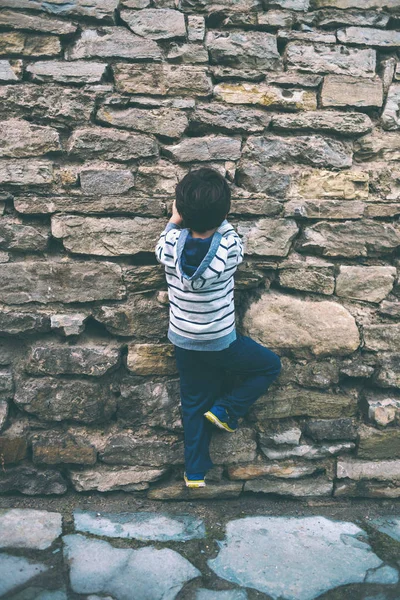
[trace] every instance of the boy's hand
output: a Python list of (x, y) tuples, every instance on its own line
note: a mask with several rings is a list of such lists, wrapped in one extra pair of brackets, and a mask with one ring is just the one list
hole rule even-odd
[(177, 210), (176, 205), (176, 200), (174, 200), (172, 207), (172, 215), (169, 222), (177, 225), (181, 225), (183, 220), (181, 216)]

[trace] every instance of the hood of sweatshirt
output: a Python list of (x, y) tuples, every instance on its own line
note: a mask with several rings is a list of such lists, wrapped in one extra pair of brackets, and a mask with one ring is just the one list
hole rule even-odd
[(215, 284), (222, 277), (226, 267), (227, 261), (229, 243), (224, 234), (233, 229), (230, 223), (225, 219), (214, 233), (207, 253), (202, 261), (193, 275), (189, 276), (182, 269), (181, 263), (182, 253), (189, 232), (189, 228), (182, 229), (176, 243), (174, 248), (175, 252), (176, 268), (177, 274), (181, 280), (183, 287), (189, 290), (207, 288)]

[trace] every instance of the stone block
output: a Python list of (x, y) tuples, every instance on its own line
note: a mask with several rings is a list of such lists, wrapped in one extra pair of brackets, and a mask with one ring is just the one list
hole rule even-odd
[[(168, 308), (159, 303), (153, 295), (145, 294), (132, 294), (128, 302), (117, 304), (103, 304), (93, 309), (93, 315), (96, 320), (104, 325), (111, 334), (121, 336), (133, 336), (140, 341), (138, 338), (153, 339), (158, 339), (165, 336), (168, 326)], [(148, 318), (151, 313), (151, 319)]]
[(39, 223), (35, 226), (30, 225), (18, 219), (11, 217), (3, 217), (0, 221), (0, 249), (13, 250), (21, 252), (37, 252), (46, 251), (48, 246), (50, 236), (47, 228), (43, 223)]
[(384, 108), (381, 118), (382, 126), (385, 130), (396, 130), (400, 129), (400, 119), (399, 115), (400, 103), (400, 84), (395, 83), (390, 86), (388, 94)]
[(42, 344), (36, 343), (30, 347), (25, 366), (25, 371), (33, 375), (76, 375), (101, 376), (118, 366), (120, 355), (120, 350), (118, 346), (103, 344), (88, 344), (80, 346), (76, 345), (70, 346), (63, 344), (58, 345), (49, 343)]
[(186, 29), (184, 16), (181, 12), (167, 8), (145, 8), (140, 11), (130, 10), (122, 10), (120, 14), (122, 21), (126, 23), (132, 32), (143, 38), (149, 38), (153, 40), (160, 40), (180, 37), (186, 37)]
[(125, 218), (121, 217), (98, 217), (67, 215), (53, 215), (52, 220), (52, 235), (57, 238), (61, 238), (66, 249), (74, 253), (102, 256), (118, 256), (135, 254), (141, 252), (153, 252), (159, 235), (163, 228), (160, 224), (159, 220), (142, 217)]
[(347, 418), (341, 418), (343, 419), (313, 420), (308, 422), (306, 428), (306, 433), (318, 442), (326, 440), (355, 440), (357, 437), (357, 428), (356, 423), (353, 419)]
[(400, 481), (400, 460), (388, 460), (376, 461), (360, 460), (348, 458), (339, 458), (337, 465), (337, 476), (339, 479), (348, 478), (357, 481), (363, 480)]
[(367, 79), (360, 77), (350, 77), (347, 75), (328, 75), (324, 80), (321, 93), (321, 103), (324, 108), (345, 108), (349, 107), (362, 108), (380, 108), (383, 103), (383, 88), (381, 79)]
[(53, 170), (53, 162), (46, 160), (25, 159), (21, 160), (0, 158), (0, 183), (10, 185), (17, 186), (38, 185), (43, 186), (50, 185), (53, 181), (54, 177)]
[(5, 55), (20, 55), (30, 57), (58, 56), (61, 52), (62, 48), (59, 38), (55, 36), (41, 35), (35, 35), (23, 32), (0, 32), (0, 54)]
[(0, 493), (15, 492), (19, 492), (25, 495), (31, 496), (38, 495), (57, 495), (64, 494), (67, 490), (67, 483), (63, 477), (58, 471), (51, 469), (41, 469), (34, 466), (22, 465), (7, 468), (5, 473), (3, 473), (0, 482)]
[(224, 65), (231, 67), (269, 70), (280, 70), (282, 66), (281, 58), (277, 46), (277, 40), (275, 35), (261, 31), (219, 31), (211, 30), (206, 34), (205, 44), (210, 56), (210, 60), (213, 64)]
[(303, 480), (296, 480), (292, 481), (282, 480), (255, 479), (246, 482), (244, 486), (244, 492), (248, 492), (270, 494), (275, 494), (283, 496), (300, 497), (331, 496), (333, 492), (333, 482), (329, 480), (324, 476), (314, 478), (307, 478)]
[(73, 60), (91, 58), (121, 58), (135, 60), (153, 60), (157, 61), (161, 60), (161, 51), (156, 42), (134, 34), (122, 26), (120, 27), (104, 27), (100, 29), (84, 29), (81, 36), (66, 52), (66, 56), (67, 60)]
[(288, 219), (285, 220), (268, 218), (254, 221), (240, 221), (237, 226), (237, 231), (243, 238), (245, 253), (258, 256), (286, 256), (289, 252), (292, 240), (295, 238), (298, 232), (298, 228), (294, 220)]
[(33, 435), (31, 439), (32, 445), (32, 459), (35, 464), (42, 464), (53, 465), (66, 463), (67, 464), (73, 464), (92, 465), (96, 462), (97, 454), (96, 450), (91, 444), (86, 442), (84, 439), (80, 439), (62, 431), (48, 431)]
[(99, 83), (104, 76), (107, 66), (105, 63), (80, 61), (75, 62), (57, 61), (38, 61), (27, 66), (26, 70), (30, 75), (32, 80), (37, 82), (44, 83), (51, 82), (77, 84), (88, 84)]
[(381, 324), (365, 325), (364, 328), (364, 335), (365, 349), (368, 350), (377, 351), (400, 352), (400, 324), (382, 323)]
[(337, 34), (338, 41), (345, 44), (383, 48), (400, 47), (400, 31), (386, 30), (354, 26), (338, 31)]
[(75, 0), (70, 3), (61, 3), (57, 0), (3, 0), (3, 6), (20, 9), (29, 9), (47, 12), (53, 15), (74, 15), (94, 18), (99, 20), (114, 21), (115, 11), (118, 5), (118, 0)]
[(177, 379), (164, 381), (147, 381), (143, 382), (134, 377), (128, 377), (123, 379), (119, 387), (120, 391), (120, 395), (118, 398), (117, 417), (119, 422), (122, 422), (124, 426), (133, 426), (139, 428), (144, 423), (150, 427), (158, 427), (173, 431), (182, 429), (180, 406), (179, 382)]
[(302, 110), (315, 110), (317, 106), (316, 92), (312, 91), (294, 89), (284, 90), (276, 86), (269, 85), (264, 83), (252, 84), (244, 82), (240, 83), (233, 83), (221, 83), (215, 86), (213, 92), (216, 99), (231, 104), (259, 105), (273, 109)]
[(375, 75), (376, 61), (376, 51), (372, 49), (351, 48), (343, 45), (323, 44), (315, 44), (297, 41), (290, 41), (285, 50), (288, 68), (290, 71), (294, 69), (307, 72), (333, 74), (346, 75), (350, 75), (356, 77), (372, 77)]
[[(395, 392), (389, 393), (370, 391), (366, 391), (365, 396), (368, 412), (368, 418), (374, 423), (379, 426), (385, 427), (390, 424), (400, 424), (400, 398)], [(397, 370), (393, 374), (396, 378), (398, 373)], [(392, 358), (398, 358), (396, 355)], [(379, 375), (383, 375), (381, 371)], [(377, 382), (382, 385), (380, 381)]]
[(342, 265), (338, 274), (336, 284), (336, 294), (340, 296), (377, 303), (384, 299), (391, 291), (395, 280), (397, 276), (397, 271), (395, 267), (385, 266), (350, 266)]
[(331, 223), (322, 221), (306, 228), (303, 232), (296, 245), (299, 252), (310, 252), (325, 256), (340, 256), (344, 257), (375, 256), (392, 252), (400, 245), (400, 232), (390, 224), (365, 219), (359, 222), (349, 221)]
[(281, 137), (269, 135), (262, 136), (249, 136), (242, 150), (243, 159), (252, 160), (265, 165), (287, 164), (295, 163), (321, 167), (345, 168), (352, 166), (352, 151), (348, 142), (336, 140), (332, 138), (325, 138), (320, 135), (316, 135), (289, 137)]
[(149, 488), (149, 483), (157, 480), (164, 475), (167, 469), (154, 469), (146, 467), (136, 466), (114, 465), (103, 465), (99, 464), (92, 468), (78, 469), (70, 468), (68, 474), (74, 489), (79, 492), (96, 491), (100, 492), (119, 491), (132, 492), (145, 490)]
[(94, 159), (114, 160), (120, 162), (124, 162), (140, 158), (152, 157), (158, 155), (158, 145), (153, 137), (140, 134), (131, 133), (117, 129), (97, 127), (90, 128), (80, 129), (75, 130), (68, 142), (67, 148), (70, 155), (87, 160)]
[(225, 130), (230, 133), (262, 133), (268, 126), (271, 120), (271, 116), (263, 110), (244, 107), (234, 107), (225, 105), (221, 103), (214, 102), (214, 103), (203, 104), (199, 103), (190, 118), (190, 126), (197, 131), (202, 131), (214, 128)]
[(357, 458), (364, 459), (369, 459), (376, 460), (400, 458), (400, 429), (394, 429), (378, 430), (371, 427), (361, 426), (359, 431), (360, 435), (357, 454)]
[[(174, 95), (209, 96), (212, 92), (212, 83), (205, 67), (194, 66), (190, 65), (170, 65), (164, 64), (160, 65), (154, 64), (150, 65), (144, 70), (141, 64), (135, 64), (117, 63), (113, 66), (116, 88), (120, 92), (133, 94), (166, 95)], [(142, 44), (142, 38), (140, 38)]]
[(281, 114), (272, 117), (272, 128), (277, 130), (286, 131), (317, 131), (331, 133), (346, 136), (356, 136), (366, 134), (372, 130), (372, 122), (368, 116), (358, 113), (345, 113), (334, 111), (312, 111), (293, 115), (285, 115)]
[(134, 433), (130, 430), (124, 429), (124, 430), (109, 437), (103, 450), (100, 451), (100, 457), (101, 461), (108, 464), (120, 465), (129, 465), (134, 466), (141, 465), (145, 465), (153, 467), (168, 466), (172, 464), (183, 464), (183, 443), (177, 435), (155, 433), (147, 434), (146, 432)]
[(142, 344), (132, 343), (128, 344), (127, 367), (134, 375), (169, 375), (177, 373), (176, 361), (175, 358), (173, 344)]
[(369, 191), (369, 173), (360, 171), (344, 171), (336, 172), (321, 170), (314, 170), (310, 172), (302, 171), (298, 182), (295, 186), (296, 193), (305, 198), (312, 198), (316, 199), (327, 198), (335, 198), (349, 200), (364, 200), (368, 199)]
[(259, 299), (251, 304), (244, 316), (243, 325), (248, 334), (267, 346), (278, 351), (290, 351), (298, 356), (311, 355), (317, 356), (338, 355), (347, 355), (355, 351), (358, 347), (360, 342), (358, 329), (353, 316), (342, 306), (336, 302), (324, 300), (314, 302), (293, 297), (289, 295), (278, 293), (263, 293)]
[(225, 435), (221, 432), (215, 431), (211, 440), (210, 447), (210, 452), (212, 460), (216, 465), (223, 464), (234, 464), (253, 461), (256, 457), (257, 446), (255, 433), (252, 429), (244, 427), (240, 427), (233, 435)]
[(5, 9), (0, 12), (0, 25), (16, 30), (21, 30), (34, 31), (51, 34), (60, 35), (67, 35), (75, 33), (77, 29), (77, 24), (44, 15), (40, 15), (24, 14), (23, 12), (19, 12)]
[(10, 60), (2, 59), (0, 62), (0, 81), (2, 84), (7, 83), (19, 81), (22, 77), (22, 60)]
[[(96, 120), (101, 123), (106, 123), (124, 129), (130, 129), (152, 134), (173, 138), (179, 138), (184, 132), (188, 125), (188, 118), (184, 112), (178, 109), (171, 108), (147, 109), (132, 107), (124, 109), (117, 109), (107, 106), (102, 106), (96, 114)], [(140, 136), (137, 136), (138, 141)]]
[(314, 200), (307, 200), (298, 198), (285, 203), (284, 210), (284, 216), (293, 217), (297, 217), (309, 219), (316, 219), (319, 221), (322, 219), (358, 219), (362, 218), (366, 210), (366, 206), (363, 202), (357, 201), (343, 201), (334, 199)]

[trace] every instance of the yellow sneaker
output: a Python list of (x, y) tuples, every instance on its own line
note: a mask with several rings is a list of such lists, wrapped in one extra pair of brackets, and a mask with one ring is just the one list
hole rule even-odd
[(215, 406), (210, 410), (203, 414), (208, 420), (219, 428), (225, 430), (229, 432), (235, 432), (238, 426), (238, 421), (234, 418), (229, 416), (227, 412), (224, 408)]
[(204, 477), (204, 475), (200, 473), (195, 474), (187, 476), (186, 472), (185, 474), (184, 472), (184, 479), (186, 486), (187, 487), (192, 488), (196, 488), (205, 487), (206, 485)]

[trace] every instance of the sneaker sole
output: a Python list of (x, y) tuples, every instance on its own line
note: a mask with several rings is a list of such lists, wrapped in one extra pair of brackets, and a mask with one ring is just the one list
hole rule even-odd
[(205, 481), (201, 480), (189, 480), (185, 477), (184, 476), (184, 480), (187, 488), (199, 488), (206, 487), (206, 485)]
[(231, 428), (225, 423), (219, 420), (212, 412), (208, 411), (203, 415), (208, 419), (208, 420), (219, 428), (229, 432), (234, 432), (237, 430)]

